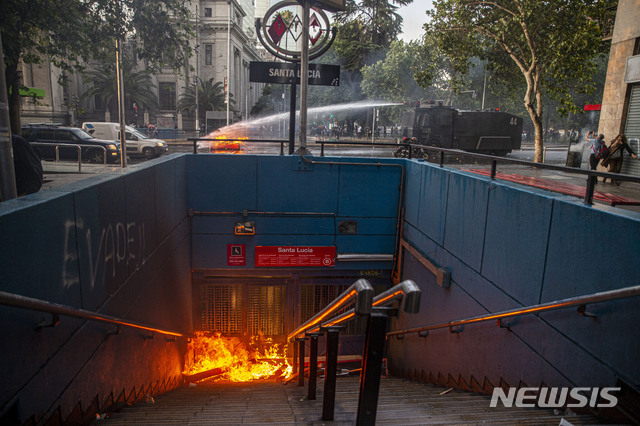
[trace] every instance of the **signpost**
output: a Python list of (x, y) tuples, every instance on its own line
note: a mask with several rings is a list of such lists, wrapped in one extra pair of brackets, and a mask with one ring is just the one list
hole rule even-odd
[[(250, 82), (256, 82), (282, 84), (300, 84), (301, 77), (300, 66), (298, 63), (273, 62), (250, 62)], [(309, 85), (335, 86), (339, 86), (340, 82), (340, 66), (336, 65), (316, 64), (309, 64), (308, 81)]]

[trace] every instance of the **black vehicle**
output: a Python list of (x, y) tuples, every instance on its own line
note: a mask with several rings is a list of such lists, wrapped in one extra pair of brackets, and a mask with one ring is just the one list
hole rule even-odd
[(115, 163), (120, 161), (120, 151), (119, 144), (113, 141), (97, 139), (82, 130), (78, 128), (64, 126), (52, 124), (31, 124), (22, 127), (22, 136), (38, 149), (42, 159), (49, 160), (56, 160), (56, 146), (58, 150), (59, 159), (70, 160), (77, 160), (78, 156), (77, 146), (81, 147), (81, 156), (82, 160), (94, 163), (104, 163), (104, 157), (106, 153), (107, 163)]
[[(463, 150), (494, 155), (505, 155), (515, 149), (520, 149), (522, 136), (523, 118), (503, 112), (488, 110), (469, 111), (461, 110), (437, 104), (428, 104), (406, 108), (401, 120), (401, 135), (411, 141), (414, 137), (416, 143), (420, 145)], [(400, 157), (406, 156), (408, 149), (400, 146), (393, 155)]]

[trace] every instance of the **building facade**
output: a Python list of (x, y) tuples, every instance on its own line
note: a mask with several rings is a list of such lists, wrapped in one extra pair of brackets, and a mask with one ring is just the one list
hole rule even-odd
[[(249, 62), (264, 60), (255, 32), (255, 0), (202, 0), (191, 2), (192, 22), (195, 27), (195, 38), (189, 42), (194, 53), (180, 74), (167, 68), (154, 75), (153, 79), (158, 97), (159, 111), (138, 111), (134, 114), (131, 104), (125, 106), (127, 122), (136, 121), (138, 127), (148, 123), (157, 124), (159, 128), (171, 128), (190, 131), (197, 131), (195, 114), (177, 110), (177, 104), (186, 87), (196, 81), (207, 81), (212, 78), (214, 82), (223, 83), (232, 96), (228, 116), (229, 123), (245, 119), (250, 115), (251, 109), (261, 95), (264, 84), (249, 83)], [(41, 64), (22, 64), (23, 84), (28, 87), (44, 90), (44, 97), (22, 97), (22, 123), (47, 122), (77, 125), (84, 121), (118, 121), (117, 111), (110, 111), (99, 97), (85, 98), (81, 96), (93, 86), (78, 75), (69, 77), (65, 85), (58, 83), (62, 71), (49, 62)], [(201, 109), (200, 116), (206, 115)]]
[[(630, 141), (630, 146), (636, 153), (640, 153), (639, 139), (640, 141), (640, 24), (640, 0), (619, 0), (615, 20), (611, 43), (610, 53), (599, 124), (599, 132), (605, 135), (606, 141), (612, 140), (620, 133), (624, 133)], [(640, 175), (640, 161), (624, 161), (622, 173)]]

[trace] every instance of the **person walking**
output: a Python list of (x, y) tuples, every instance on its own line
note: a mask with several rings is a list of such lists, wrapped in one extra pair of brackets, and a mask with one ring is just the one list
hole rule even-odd
[[(632, 158), (637, 159), (637, 155), (632, 151), (627, 142), (627, 137), (623, 134), (619, 134), (612, 142), (609, 148), (608, 156), (602, 160), (601, 165), (608, 168), (609, 173), (614, 173), (619, 174), (623, 163), (623, 155), (625, 150), (630, 154)], [(620, 185), (620, 181), (612, 179), (612, 183), (616, 185)], [(606, 181), (605, 177), (602, 182)]]
[(589, 164), (590, 170), (596, 171), (599, 161), (598, 155), (604, 143), (604, 135), (600, 135), (596, 138), (595, 132), (591, 131), (586, 135), (586, 140), (590, 145), (590, 149)]

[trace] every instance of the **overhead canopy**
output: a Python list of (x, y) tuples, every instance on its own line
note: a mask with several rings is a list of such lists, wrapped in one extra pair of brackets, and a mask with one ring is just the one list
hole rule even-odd
[(345, 10), (346, 6), (346, 0), (317, 0), (311, 4), (314, 6), (333, 12)]

